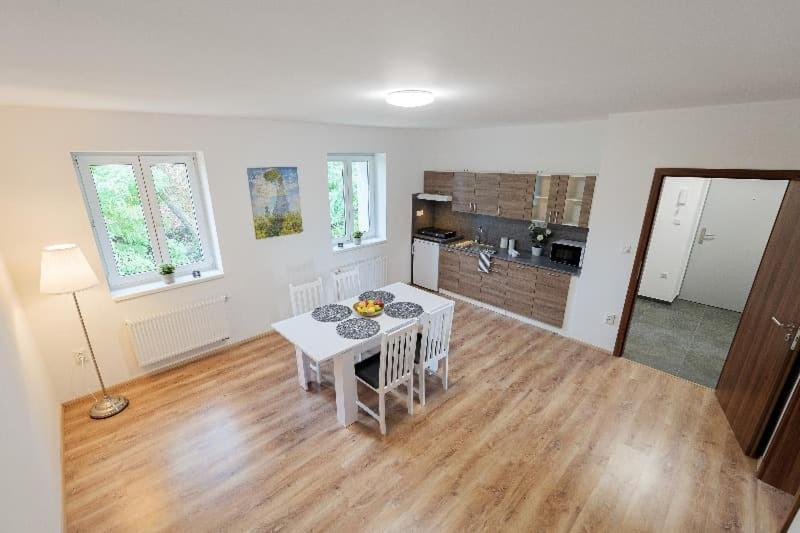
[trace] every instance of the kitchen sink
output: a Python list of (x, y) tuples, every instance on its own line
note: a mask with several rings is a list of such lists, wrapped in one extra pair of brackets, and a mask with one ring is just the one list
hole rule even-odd
[(496, 254), (496, 250), (494, 246), (486, 244), (477, 243), (476, 241), (464, 241), (454, 245), (455, 248), (468, 252), (473, 253), (479, 253), (483, 252), (491, 255)]

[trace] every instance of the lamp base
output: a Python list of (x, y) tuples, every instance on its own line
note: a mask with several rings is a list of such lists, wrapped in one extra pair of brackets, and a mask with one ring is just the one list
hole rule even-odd
[(89, 413), (91, 418), (96, 419), (104, 419), (115, 415), (122, 411), (127, 407), (129, 403), (128, 399), (123, 396), (107, 396), (97, 401), (91, 408)]

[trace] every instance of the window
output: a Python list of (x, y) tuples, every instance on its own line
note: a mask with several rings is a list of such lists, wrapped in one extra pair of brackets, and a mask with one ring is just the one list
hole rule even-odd
[(122, 289), (159, 281), (158, 267), (165, 263), (174, 263), (178, 277), (196, 270), (204, 271), (213, 270), (217, 267), (208, 222), (207, 211), (198, 176), (197, 160), (194, 154), (73, 154), (95, 234), (102, 256), (109, 285), (112, 290)]
[(364, 239), (377, 236), (378, 225), (376, 218), (376, 178), (375, 157), (371, 155), (350, 155), (330, 154), (327, 161), (329, 201), (331, 221), (331, 237), (334, 243), (351, 241), (354, 231), (362, 231)]

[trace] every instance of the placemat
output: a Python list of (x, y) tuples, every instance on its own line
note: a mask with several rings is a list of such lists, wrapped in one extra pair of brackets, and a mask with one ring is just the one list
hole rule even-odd
[(314, 309), (311, 316), (316, 320), (322, 322), (337, 322), (346, 318), (352, 314), (352, 310), (348, 307), (340, 304), (327, 304)]
[(420, 316), (423, 312), (423, 308), (418, 304), (411, 302), (395, 302), (388, 305), (383, 309), (386, 315), (393, 318), (404, 319), (414, 318)]
[(395, 295), (391, 292), (380, 290), (369, 290), (371, 291), (366, 291), (359, 295), (359, 300), (367, 300), (371, 299), (376, 300), (380, 299), (385, 304), (391, 303), (395, 299)]
[(379, 332), (380, 326), (378, 322), (374, 320), (366, 318), (352, 318), (339, 323), (336, 328), (338, 334), (343, 337), (349, 339), (365, 339), (373, 336)]

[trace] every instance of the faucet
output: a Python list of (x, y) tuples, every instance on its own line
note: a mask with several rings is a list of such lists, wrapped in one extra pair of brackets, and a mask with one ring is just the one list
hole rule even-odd
[(479, 245), (483, 242), (484, 232), (483, 226), (479, 226), (475, 238), (476, 236), (476, 241)]

